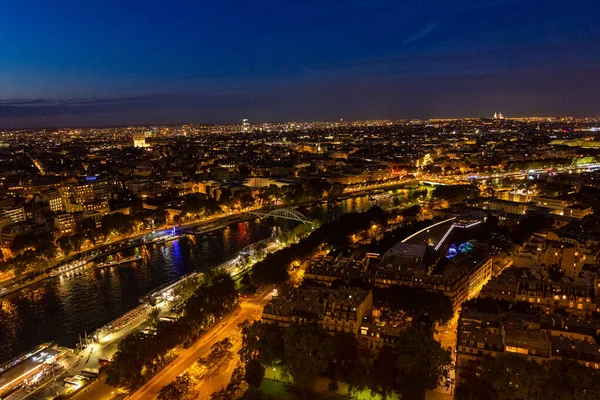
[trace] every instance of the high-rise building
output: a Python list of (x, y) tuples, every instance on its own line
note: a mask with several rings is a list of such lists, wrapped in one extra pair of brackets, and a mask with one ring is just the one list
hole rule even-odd
[(242, 122), (242, 132), (249, 132), (250, 130), (250, 124), (248, 119), (243, 119)]

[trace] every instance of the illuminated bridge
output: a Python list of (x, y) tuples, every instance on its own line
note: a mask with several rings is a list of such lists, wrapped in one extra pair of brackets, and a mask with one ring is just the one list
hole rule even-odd
[(267, 213), (265, 212), (252, 211), (250, 214), (255, 215), (261, 219), (271, 217), (275, 217), (280, 218), (297, 221), (307, 224), (313, 222), (301, 213), (295, 210), (286, 208), (279, 209), (273, 210)]

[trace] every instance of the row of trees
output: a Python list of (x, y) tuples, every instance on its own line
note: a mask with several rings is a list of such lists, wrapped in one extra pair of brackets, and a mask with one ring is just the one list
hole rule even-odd
[(431, 292), (421, 288), (414, 288), (401, 285), (384, 288), (373, 288), (373, 296), (377, 303), (383, 305), (387, 308), (393, 310), (400, 310), (416, 320), (429, 323), (433, 325), (438, 324), (446, 324), (452, 319), (454, 312), (452, 305), (448, 297), (439, 292)]
[(163, 387), (160, 391), (158, 395), (158, 400), (176, 400), (185, 399), (188, 395), (192, 389), (193, 383), (192, 379), (189, 373), (184, 373), (176, 377), (174, 381)]
[(228, 189), (222, 189), (218, 201), (212, 198), (201, 195), (190, 195), (183, 201), (181, 215), (176, 218), (178, 222), (191, 218), (206, 217), (217, 214), (224, 209), (242, 209), (250, 207), (258, 203), (262, 207), (270, 207), (276, 204), (296, 204), (312, 200), (317, 200), (325, 197), (336, 198), (343, 194), (345, 186), (339, 183), (331, 183), (322, 179), (311, 179), (301, 184), (279, 187), (274, 184), (259, 189), (255, 197), (251, 190), (238, 190), (234, 192)]
[(209, 283), (202, 283), (186, 301), (181, 317), (176, 322), (164, 322), (160, 321), (157, 325), (156, 335), (148, 336), (142, 333), (135, 333), (130, 335), (121, 342), (111, 364), (107, 367), (107, 383), (116, 387), (122, 386), (132, 390), (136, 389), (168, 363), (171, 351), (178, 345), (188, 346), (200, 336), (202, 332), (223, 316), (237, 303), (238, 294), (235, 288), (235, 284), (228, 274), (219, 274)]
[(251, 389), (259, 386), (266, 368), (277, 366), (292, 378), (296, 389), (305, 393), (311, 392), (318, 377), (329, 378), (331, 390), (337, 390), (339, 381), (347, 382), (352, 393), (368, 390), (385, 398), (394, 392), (405, 398), (416, 399), (424, 398), (425, 390), (435, 388), (442, 379), (447, 376), (451, 363), (449, 350), (444, 350), (432, 336), (431, 331), (412, 326), (405, 329), (395, 345), (385, 345), (375, 354), (361, 350), (354, 336), (342, 334), (332, 336), (317, 324), (291, 324), (285, 328), (272, 324), (266, 324), (259, 321), (251, 323), (247, 321), (242, 324), (242, 347), (240, 351), (240, 360), (246, 367), (244, 378)]
[(474, 362), (467, 366), (461, 377), (466, 382), (456, 388), (456, 399), (483, 400), (543, 400), (547, 399), (566, 400), (577, 400), (600, 399), (600, 375), (598, 371), (580, 364), (574, 361), (560, 360), (555, 360), (540, 364), (518, 355), (500, 355), (502, 356), (485, 358), (480, 364)]
[[(190, 394), (193, 384), (193, 380), (188, 372), (180, 375), (172, 382), (161, 389), (158, 396), (158, 400), (180, 400), (185, 398)], [(214, 368), (232, 355), (231, 349), (232, 343), (228, 337), (212, 345), (211, 351), (206, 357), (200, 358), (197, 362), (199, 366), (207, 372)], [(228, 397), (222, 397), (227, 393), (232, 393), (237, 392), (242, 381), (242, 378), (238, 367), (232, 376), (230, 384), (220, 392), (222, 398), (230, 398)], [(215, 395), (214, 398), (220, 398)]]
[(468, 198), (474, 198), (480, 195), (479, 189), (475, 186), (469, 185), (450, 185), (446, 186), (437, 186), (433, 192), (433, 196), (438, 199), (447, 201), (451, 204), (460, 202)]
[(350, 213), (342, 215), (339, 220), (326, 223), (314, 230), (314, 232), (297, 243), (269, 255), (253, 267), (251, 279), (254, 284), (259, 285), (284, 283), (289, 277), (288, 268), (293, 261), (307, 259), (322, 246), (329, 246), (335, 248), (342, 248), (349, 245), (351, 236), (358, 232), (369, 228), (374, 222), (384, 226), (387, 222), (387, 215), (379, 206), (375, 206), (362, 213)]
[(12, 270), (16, 276), (20, 275), (31, 265), (36, 264), (40, 266), (46, 266), (53, 258), (56, 252), (56, 246), (53, 235), (50, 231), (45, 231), (41, 232), (33, 232), (16, 236), (12, 242), (11, 250), (16, 256), (0, 262), (0, 272)]
[(86, 242), (91, 245), (103, 243), (106, 238), (112, 236), (124, 236), (135, 233), (141, 229), (147, 228), (153, 224), (159, 226), (164, 223), (164, 211), (158, 210), (140, 210), (134, 213), (127, 215), (120, 213), (104, 215), (98, 228), (94, 219), (85, 219), (78, 223), (73, 234), (62, 236), (56, 239), (50, 230), (22, 234), (15, 237), (11, 245), (11, 252), (16, 256), (0, 262), (0, 271), (13, 270), (18, 275), (33, 265), (44, 268), (54, 260), (59, 249), (66, 255), (80, 250)]

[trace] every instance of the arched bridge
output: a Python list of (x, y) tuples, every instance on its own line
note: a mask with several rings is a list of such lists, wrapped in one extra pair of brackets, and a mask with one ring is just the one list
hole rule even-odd
[(257, 216), (262, 219), (262, 218), (275, 217), (281, 218), (298, 221), (306, 224), (313, 222), (301, 213), (293, 209), (285, 208), (281, 208), (283, 209), (278, 209), (267, 212), (252, 211), (250, 213)]

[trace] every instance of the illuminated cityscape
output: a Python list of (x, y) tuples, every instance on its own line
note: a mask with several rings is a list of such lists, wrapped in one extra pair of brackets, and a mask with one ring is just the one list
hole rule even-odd
[(273, 399), (360, 400), (600, 400), (600, 85), (599, 5), (590, 0), (572, 3), (509, 0), (440, 2), (336, 1), (267, 4), (263, 2), (176, 2), (34, 3), (25, 0), (0, 6), (0, 383), (0, 400), (269, 400)]
[[(222, 125), (137, 126), (108, 128), (3, 130), (2, 147), (2, 319), (33, 323), (37, 318), (19, 303), (26, 296), (36, 303), (81, 281), (95, 285), (124, 285), (113, 275), (129, 270), (135, 275), (169, 266), (182, 250), (192, 256), (196, 245), (209, 242), (234, 228), (237, 236), (252, 226), (270, 226), (271, 233), (254, 239), (238, 236), (250, 244), (217, 267), (234, 278), (231, 295), (215, 315), (228, 315), (230, 302), (239, 303), (234, 314), (212, 328), (211, 318), (189, 308), (201, 299), (195, 293), (213, 290), (205, 277), (206, 267), (193, 265), (138, 294), (142, 304), (110, 313), (113, 320), (104, 324), (81, 319), (90, 329), (64, 325), (41, 331), (42, 344), (25, 340), (16, 331), (11, 340), (15, 348), (4, 347), (2, 354), (8, 362), (34, 346), (26, 361), (52, 354), (42, 365), (23, 361), (10, 368), (2, 390), (13, 398), (35, 391), (78, 394), (85, 387), (101, 396), (130, 391), (135, 399), (159, 395), (185, 369), (190, 393), (209, 391), (216, 398), (243, 390), (228, 380), (255, 362), (243, 351), (251, 335), (303, 335), (348, 336), (359, 353), (377, 369), (382, 352), (409, 345), (413, 335), (430, 331), (431, 349), (447, 359), (437, 379), (423, 387), (446, 396), (471, 390), (470, 368), (488, 363), (490, 354), (503, 363), (510, 353), (524, 354), (537, 362), (576, 362), (594, 371), (599, 368), (595, 315), (599, 311), (597, 185), (600, 164), (595, 146), (574, 146), (569, 143), (594, 142), (600, 120), (565, 118), (500, 118), (393, 121), (356, 121)], [(165, 345), (178, 361), (153, 377), (141, 371), (138, 378), (118, 375), (112, 363), (121, 363), (122, 345), (136, 337), (157, 340), (175, 325), (179, 330)], [(303, 382), (284, 374), (286, 366), (275, 358), (262, 374), (273, 382)], [(212, 329), (216, 334), (177, 350), (197, 330)], [(310, 378), (316, 389), (327, 376), (325, 371)], [(356, 391), (341, 377), (337, 391)], [(366, 379), (364, 389), (376, 394), (376, 384)], [(228, 366), (215, 376), (205, 374), (218, 365)], [(229, 246), (227, 236), (218, 237), (215, 246)], [(78, 354), (89, 360), (85, 367), (77, 364)], [(224, 355), (215, 356), (216, 346), (225, 346)], [(86, 304), (86, 295), (69, 301)], [(67, 386), (56, 385), (56, 374)], [(239, 358), (232, 350), (242, 345)]]

